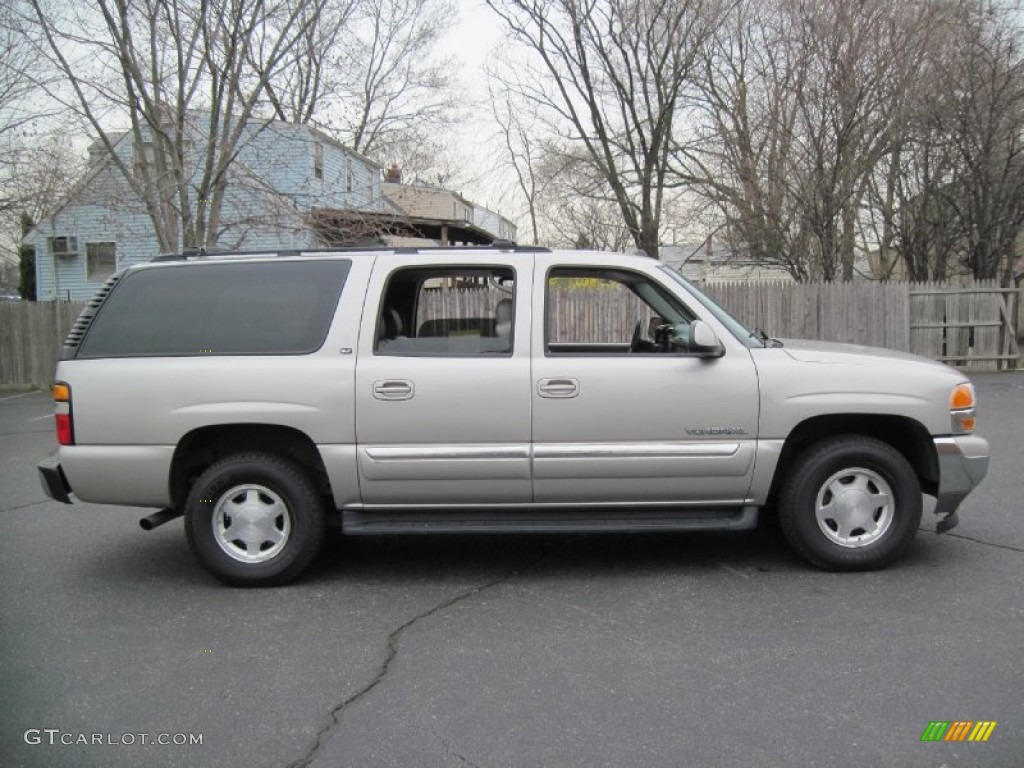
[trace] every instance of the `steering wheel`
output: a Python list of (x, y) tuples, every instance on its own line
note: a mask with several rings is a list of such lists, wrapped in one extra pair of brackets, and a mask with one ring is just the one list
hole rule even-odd
[(635, 326), (632, 336), (629, 350), (631, 354), (639, 351), (640, 344), (643, 324), (643, 320), (638, 320)]

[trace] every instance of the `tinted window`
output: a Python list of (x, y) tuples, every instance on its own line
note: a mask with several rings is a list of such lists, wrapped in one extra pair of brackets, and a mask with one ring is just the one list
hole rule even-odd
[(322, 345), (351, 263), (347, 261), (326, 260), (317, 262), (204, 264), (142, 270), (126, 275), (99, 311), (80, 348), (78, 357), (273, 354), (299, 354), (313, 352)]

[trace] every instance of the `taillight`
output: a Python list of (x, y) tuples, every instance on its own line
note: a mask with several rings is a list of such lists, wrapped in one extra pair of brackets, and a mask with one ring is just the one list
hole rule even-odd
[(56, 434), (59, 445), (65, 446), (74, 445), (74, 435), (70, 386), (62, 382), (56, 382), (51, 389), (56, 408), (55, 420), (56, 424)]

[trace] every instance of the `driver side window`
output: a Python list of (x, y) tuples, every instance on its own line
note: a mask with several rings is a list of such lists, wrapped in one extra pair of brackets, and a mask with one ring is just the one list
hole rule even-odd
[(693, 316), (675, 298), (645, 275), (624, 270), (561, 267), (549, 271), (546, 288), (545, 346), (548, 354), (617, 354), (674, 352), (685, 352), (685, 341)]

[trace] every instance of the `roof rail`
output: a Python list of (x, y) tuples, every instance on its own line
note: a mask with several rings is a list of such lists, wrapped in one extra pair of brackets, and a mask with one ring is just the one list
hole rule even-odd
[(447, 251), (456, 252), (477, 249), (509, 250), (522, 253), (543, 252), (550, 252), (550, 248), (531, 245), (517, 245), (513, 241), (498, 239), (489, 244), (477, 245), (460, 245), (388, 246), (384, 245), (325, 247), (312, 247), (303, 249), (285, 248), (274, 250), (233, 250), (216, 247), (196, 247), (184, 249), (179, 253), (165, 253), (152, 258), (150, 262), (160, 262), (183, 261), (221, 256), (268, 256), (293, 257), (302, 255), (371, 252), (381, 252), (411, 254), (433, 251)]
[(204, 258), (208, 256), (232, 253), (227, 249), (215, 246), (205, 247), (201, 246), (199, 247), (191, 247), (183, 249), (180, 253), (169, 253), (156, 256), (151, 261), (156, 262), (185, 260), (199, 258)]

